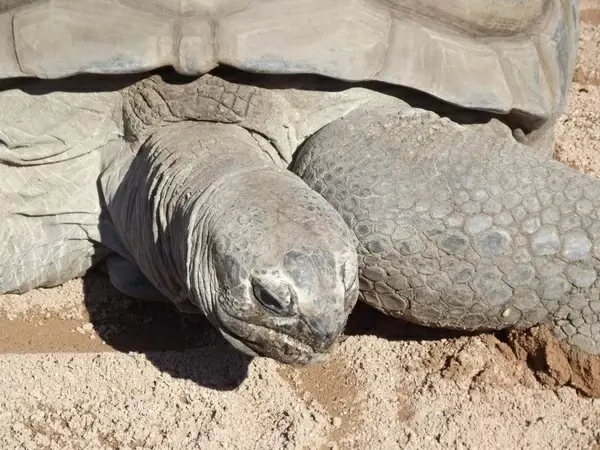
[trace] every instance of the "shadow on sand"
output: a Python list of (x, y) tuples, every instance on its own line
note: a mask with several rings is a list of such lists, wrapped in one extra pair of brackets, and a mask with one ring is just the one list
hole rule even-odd
[[(181, 314), (173, 305), (166, 303), (141, 301), (123, 295), (112, 286), (107, 276), (94, 270), (84, 278), (85, 295), (84, 299), (89, 318), (100, 338), (117, 351), (141, 353), (160, 370), (176, 378), (191, 380), (202, 386), (217, 390), (234, 390), (246, 379), (251, 358), (234, 349), (203, 316)], [(426, 328), (389, 317), (364, 304), (359, 302), (350, 316), (345, 334), (349, 336), (371, 335), (394, 341), (404, 340), (421, 341), (456, 338), (467, 334), (455, 331)]]
[(210, 323), (202, 316), (183, 316), (172, 304), (136, 300), (121, 294), (111, 284), (107, 276), (95, 271), (84, 277), (84, 301), (90, 320), (99, 336), (107, 345), (120, 352), (131, 352), (142, 353), (159, 369), (176, 378), (189, 379), (202, 386), (217, 390), (232, 390), (239, 386), (247, 377), (250, 358), (237, 351), (227, 343)]

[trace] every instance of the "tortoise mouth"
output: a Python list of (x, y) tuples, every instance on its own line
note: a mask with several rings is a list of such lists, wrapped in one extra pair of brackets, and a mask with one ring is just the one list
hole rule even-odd
[(218, 315), (219, 321), (219, 331), (230, 344), (240, 351), (252, 357), (260, 356), (270, 358), (282, 363), (293, 365), (309, 365), (323, 362), (327, 360), (331, 349), (338, 339), (331, 339), (318, 349), (315, 348), (301, 339), (276, 329), (238, 319), (223, 311)]

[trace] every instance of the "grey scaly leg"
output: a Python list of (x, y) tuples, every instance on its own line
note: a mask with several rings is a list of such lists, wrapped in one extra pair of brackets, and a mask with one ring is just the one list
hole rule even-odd
[(475, 330), (528, 327), (543, 322), (554, 323), (557, 335), (579, 348), (594, 354), (600, 354), (600, 180), (583, 174), (535, 152), (507, 136), (502, 137), (480, 126), (472, 129), (420, 110), (367, 112), (357, 110), (325, 127), (309, 139), (298, 153), (293, 170), (339, 211), (360, 240), (361, 290), (365, 301), (388, 314), (430, 326)]

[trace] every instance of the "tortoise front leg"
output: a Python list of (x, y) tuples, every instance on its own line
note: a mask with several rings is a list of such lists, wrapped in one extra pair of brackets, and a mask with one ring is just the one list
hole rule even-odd
[(293, 170), (337, 209), (360, 240), (361, 289), (364, 300), (385, 313), (430, 326), (474, 330), (529, 327), (539, 323), (552, 322), (558, 336), (573, 345), (592, 354), (600, 354), (600, 180), (583, 174), (533, 151), (510, 137), (493, 132), (490, 126), (473, 128), (458, 125), (427, 111), (410, 110), (400, 113), (357, 111), (325, 127), (309, 139), (298, 153)]

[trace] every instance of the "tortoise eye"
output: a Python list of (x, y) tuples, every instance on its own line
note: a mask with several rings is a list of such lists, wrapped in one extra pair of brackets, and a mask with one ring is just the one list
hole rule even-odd
[(263, 287), (259, 285), (253, 285), (253, 293), (258, 303), (270, 311), (278, 315), (287, 315), (290, 310), (291, 303), (289, 298), (282, 299), (274, 295), (268, 291)]

